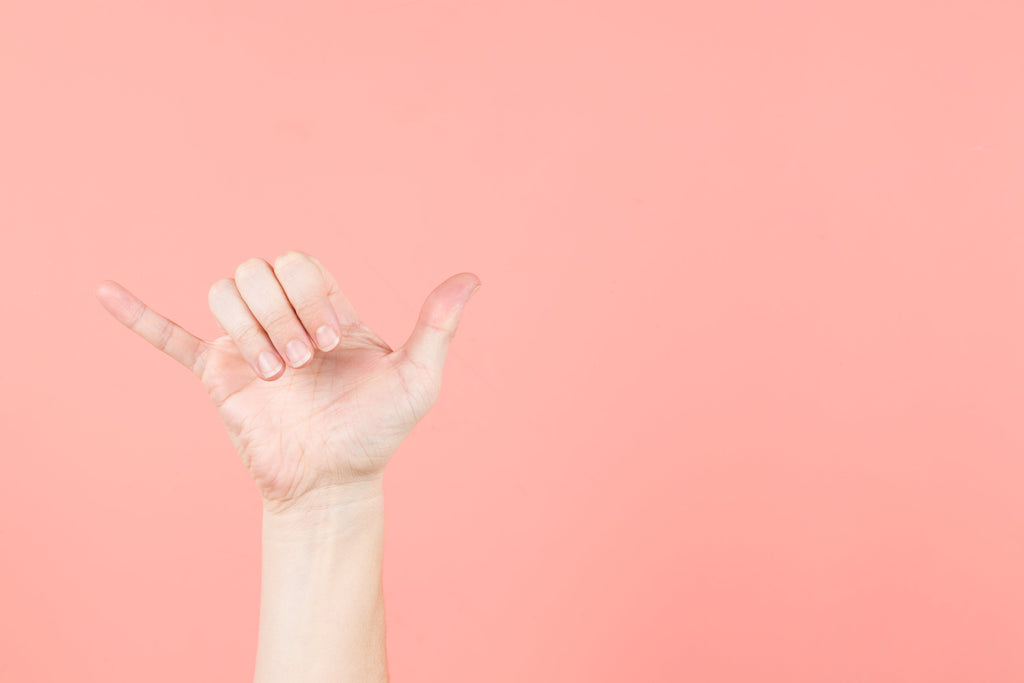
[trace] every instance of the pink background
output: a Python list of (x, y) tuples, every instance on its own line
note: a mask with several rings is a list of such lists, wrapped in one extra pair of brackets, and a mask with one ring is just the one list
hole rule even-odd
[(205, 393), (189, 373), (120, 326), (94, 299), (94, 284), (111, 277), (201, 337), (219, 333), (205, 301), (209, 285), (247, 258), (302, 249), (332, 269), (365, 321), (392, 345), (405, 341), (426, 294), (447, 276), (468, 269), (483, 280), (451, 350), (442, 399), (398, 453), (387, 474), (385, 585), (390, 663), (394, 681), (1008, 682), (1024, 680), (1024, 323), (1024, 45), (1020, 2), (602, 2), (564, 1), (110, 2), (4, 2), (0, 16), (0, 222), (3, 232), (3, 464), (0, 503), (0, 679), (14, 681), (251, 681), (258, 614), (260, 509), (256, 494)]

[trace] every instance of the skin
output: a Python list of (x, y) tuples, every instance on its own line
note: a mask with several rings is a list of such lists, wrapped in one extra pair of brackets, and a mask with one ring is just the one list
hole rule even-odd
[(191, 371), (208, 391), (236, 449), (255, 482), (263, 502), (263, 565), (259, 637), (255, 681), (387, 680), (381, 574), (383, 539), (382, 472), (402, 441), (438, 400), (445, 358), (466, 302), (481, 282), (473, 273), (459, 273), (442, 282), (427, 296), (409, 339), (396, 351), (362, 323), (330, 272), (313, 255), (289, 250), (271, 264), (262, 259), (248, 259), (238, 266), (233, 277), (216, 281), (209, 290), (209, 306), (225, 335), (204, 341), (147, 306), (119, 283), (107, 279), (96, 287), (96, 296), (114, 318)]

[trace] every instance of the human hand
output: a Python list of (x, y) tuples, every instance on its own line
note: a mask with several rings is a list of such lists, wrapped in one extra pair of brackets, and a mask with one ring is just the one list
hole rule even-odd
[[(193, 372), (210, 395), (245, 466), (257, 484), (266, 510), (273, 512), (327, 504), (358, 491), (363, 484), (377, 482), (398, 445), (438, 399), (445, 358), (465, 304), (480, 283), (472, 272), (454, 275), (435, 288), (425, 300), (413, 331), (404, 345), (396, 351), (363, 324), (332, 276), (315, 257), (298, 251), (288, 251), (271, 264), (260, 258), (249, 259), (238, 266), (234, 277), (216, 281), (209, 291), (209, 306), (225, 335), (209, 341), (200, 339), (151, 309), (115, 280), (102, 281), (95, 290), (100, 302), (116, 319)], [(324, 330), (333, 330), (336, 337), (323, 336)]]

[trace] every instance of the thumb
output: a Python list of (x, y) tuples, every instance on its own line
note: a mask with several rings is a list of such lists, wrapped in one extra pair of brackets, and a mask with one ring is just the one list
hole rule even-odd
[(448, 348), (456, 332), (464, 305), (480, 285), (480, 279), (472, 273), (460, 273), (449, 278), (435, 288), (428, 296), (423, 305), (415, 328), (403, 348), (406, 355), (414, 364), (425, 367), (438, 374), (442, 371)]

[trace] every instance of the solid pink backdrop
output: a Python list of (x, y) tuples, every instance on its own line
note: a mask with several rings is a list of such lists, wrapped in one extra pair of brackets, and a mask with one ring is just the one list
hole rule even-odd
[(598, 2), (566, 1), (110, 2), (6, 2), (0, 12), (0, 218), (3, 234), (3, 494), (0, 498), (0, 678), (6, 681), (251, 681), (258, 611), (260, 509), (255, 490), (196, 378), (115, 322), (94, 298), (94, 285), (110, 277), (201, 337), (219, 334), (207, 304), (207, 287), (246, 258), (304, 249), (330, 267), (367, 323), (392, 345), (404, 343), (426, 294), (447, 276), (468, 269), (483, 280), (451, 349), (441, 401), (397, 454), (386, 475), (385, 587), (390, 668), (395, 681), (1007, 682), (1024, 680), (1024, 323), (1024, 45), (1020, 2)]

